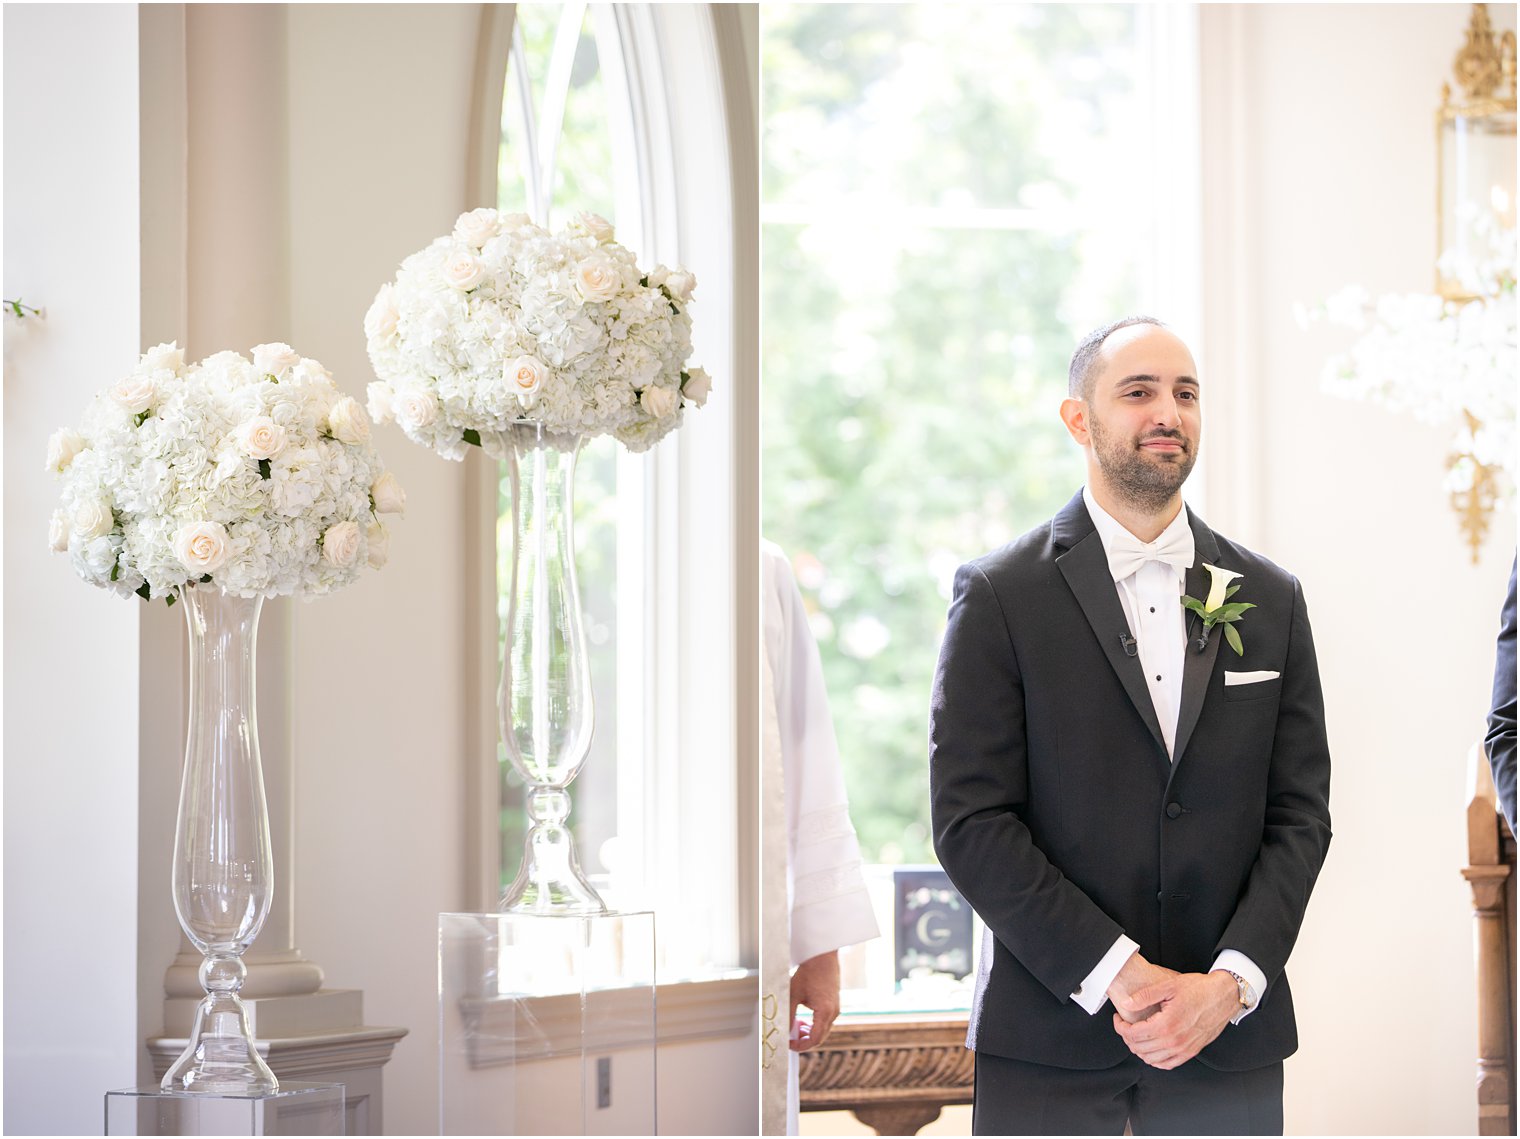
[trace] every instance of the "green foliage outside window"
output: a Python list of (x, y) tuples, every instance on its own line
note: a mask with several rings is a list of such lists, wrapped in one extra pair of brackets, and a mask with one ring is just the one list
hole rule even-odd
[(927, 700), (955, 567), (1050, 517), (1083, 482), (1082, 459), (1057, 418), (1070, 351), (1087, 329), (1133, 309), (1147, 199), (1131, 181), (1151, 174), (1124, 161), (1144, 111), (1137, 96), (1136, 9), (1122, 6), (766, 5), (762, 10), (762, 512), (764, 533), (790, 555), (820, 647), (856, 825), (868, 862), (931, 862), (926, 759)]

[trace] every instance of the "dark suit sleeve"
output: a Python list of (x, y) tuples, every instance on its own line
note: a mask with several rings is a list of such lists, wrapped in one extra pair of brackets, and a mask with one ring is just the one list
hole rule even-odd
[(990, 582), (978, 567), (968, 564), (959, 569), (932, 692), (930, 731), (931, 808), (936, 850), (944, 870), (993, 933), (1053, 995), (1064, 1003), (1124, 931), (1055, 867), (1037, 847), (1019, 813), (1029, 794), (1024, 694), (1018, 665), (1004, 614)]
[(1269, 773), (1261, 847), (1235, 911), (1215, 950), (1234, 949), (1246, 954), (1262, 971), (1270, 984), (1280, 976), (1298, 934), (1313, 885), (1323, 863), (1331, 837), (1329, 807), (1330, 762), (1320, 678), (1306, 608), (1299, 584), (1295, 579), (1290, 634)]
[(1497, 644), (1491, 708), (1485, 744), (1501, 809), (1514, 834), (1516, 826), (1516, 744), (1517, 738), (1516, 569), (1513, 563), (1507, 595), (1501, 616), (1501, 629)]

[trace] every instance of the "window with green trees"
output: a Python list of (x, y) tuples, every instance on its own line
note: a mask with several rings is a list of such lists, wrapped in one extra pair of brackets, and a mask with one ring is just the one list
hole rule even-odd
[(1083, 463), (1057, 417), (1070, 353), (1082, 333), (1114, 317), (1174, 298), (1157, 284), (1168, 235), (1193, 223), (1176, 212), (1195, 197), (1196, 166), (1171, 161), (1181, 143), (1157, 117), (1158, 90), (1177, 79), (1165, 68), (1197, 69), (1191, 53), (1158, 42), (1158, 16), (1135, 5), (765, 5), (762, 11), (763, 528), (790, 556), (821, 652), (856, 825), (868, 863), (932, 863), (925, 750), (929, 691), (955, 568), (1049, 518), (1081, 485)]

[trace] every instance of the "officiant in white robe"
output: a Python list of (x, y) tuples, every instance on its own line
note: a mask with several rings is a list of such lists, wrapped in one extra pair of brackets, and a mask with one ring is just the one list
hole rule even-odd
[(865, 884), (858, 842), (848, 812), (847, 796), (817, 647), (788, 559), (773, 543), (762, 544), (764, 635), (762, 711), (762, 1134), (798, 1133), (798, 1051), (818, 1044), (832, 1022), (832, 1015), (800, 1029), (795, 1016), (796, 1000), (807, 1006), (811, 994), (823, 1006), (838, 1004), (838, 949), (879, 936)]

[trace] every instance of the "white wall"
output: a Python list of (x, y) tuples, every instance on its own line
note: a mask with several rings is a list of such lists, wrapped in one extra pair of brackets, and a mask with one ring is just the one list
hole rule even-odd
[[(1433, 289), (1435, 110), (1470, 13), (1467, 5), (1204, 6), (1205, 92), (1205, 168), (1213, 178), (1206, 243), (1209, 348), (1199, 366), (1228, 413), (1210, 434), (1209, 520), (1299, 574), (1313, 621), (1334, 763), (1331, 804), (1335, 836), (1289, 971), (1294, 985), (1302, 1048), (1287, 1064), (1286, 1122), (1288, 1133), (1474, 1133), (1476, 1024), (1470, 893), (1458, 870), (1465, 862), (1463, 793), (1466, 750), (1484, 731), (1498, 613), (1516, 540), (1513, 516), (1497, 520), (1479, 565), (1473, 566), (1441, 486), (1449, 436), (1443, 429), (1320, 393), (1319, 370), (1325, 356), (1350, 344), (1350, 332), (1296, 327), (1291, 309), (1355, 281), (1378, 293)], [(1489, 6), (1497, 25), (1514, 28), (1514, 6)], [(1231, 449), (1257, 458), (1248, 469), (1229, 461)], [(1230, 184), (1242, 208), (1230, 217)]]
[(42, 470), (47, 438), (58, 427), (75, 424), (92, 394), (127, 373), (139, 352), (137, 21), (135, 6), (7, 6), (4, 11), (4, 295), (46, 307), (46, 321), (5, 319), (4, 779), (4, 1125), (7, 1133), (100, 1133), (104, 1091), (137, 1083), (137, 952), (138, 600), (124, 601), (79, 581), (63, 556), (48, 553), (47, 522), (57, 500), (57, 483)]
[(696, 1041), (680, 1041), (661, 1045), (658, 1051), (656, 1115), (658, 1135), (754, 1135), (758, 1127), (759, 1036), (755, 1026), (747, 1035)]

